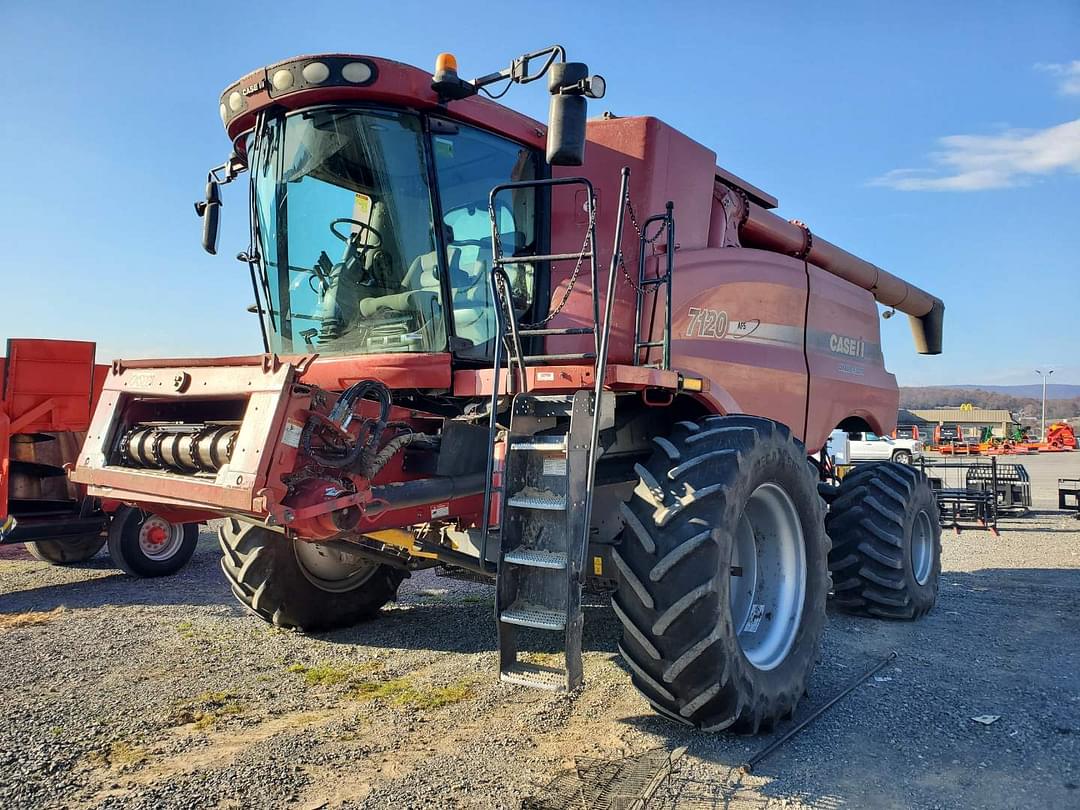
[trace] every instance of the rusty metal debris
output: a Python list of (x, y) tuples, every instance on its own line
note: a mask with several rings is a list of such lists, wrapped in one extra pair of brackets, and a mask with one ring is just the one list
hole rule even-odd
[(842, 691), (817, 709), (806, 718), (790, 729), (782, 736), (767, 746), (756, 754), (741, 767), (745, 773), (751, 773), (758, 764), (781, 746), (800, 732), (822, 714), (855, 689), (897, 658), (897, 652), (893, 650), (873, 667), (858, 678)]
[(670, 750), (658, 747), (633, 756), (612, 760), (576, 758), (574, 767), (560, 773), (536, 795), (522, 800), (521, 810), (644, 810), (658, 789), (670, 779), (676, 763), (686, 752), (685, 746)]

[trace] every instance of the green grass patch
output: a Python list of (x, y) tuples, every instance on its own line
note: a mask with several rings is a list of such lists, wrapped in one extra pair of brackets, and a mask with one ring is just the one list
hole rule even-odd
[(472, 697), (473, 693), (472, 684), (464, 680), (457, 680), (446, 686), (432, 686), (415, 684), (409, 678), (398, 678), (389, 680), (360, 682), (352, 688), (351, 697), (360, 700), (383, 700), (397, 706), (418, 709), (432, 709), (456, 703)]
[(494, 597), (486, 595), (466, 595), (457, 600), (460, 604), (494, 604)]
[(94, 768), (119, 770), (128, 767), (134, 767), (140, 765), (147, 759), (145, 750), (141, 747), (132, 743), (124, 741), (113, 741), (105, 750), (91, 751), (85, 757), (86, 763)]
[(326, 662), (319, 662), (312, 665), (297, 663), (290, 664), (286, 670), (291, 673), (302, 675), (305, 683), (310, 686), (334, 686), (359, 680), (365, 675), (381, 670), (383, 666), (383, 662), (375, 660), (356, 664), (333, 664)]
[(175, 706), (167, 719), (171, 726), (190, 725), (197, 729), (203, 730), (211, 727), (223, 718), (241, 714), (245, 709), (235, 693), (227, 691), (207, 691), (188, 701), (183, 702)]

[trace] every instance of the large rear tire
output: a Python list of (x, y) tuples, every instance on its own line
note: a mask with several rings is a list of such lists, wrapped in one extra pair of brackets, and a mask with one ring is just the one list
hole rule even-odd
[(936, 501), (928, 480), (923, 473), (909, 465), (884, 462), (858, 466), (843, 479), (826, 519), (826, 529), (832, 541), (829, 563), (833, 578), (834, 604), (850, 612), (890, 619), (915, 619), (927, 613), (936, 601), (941, 563), (941, 531)]
[(612, 605), (624, 628), (620, 651), (632, 673), (633, 683), (662, 716), (710, 731), (756, 732), (793, 713), (815, 664), (825, 619), (825, 601), (829, 586), (827, 566), (828, 540), (823, 529), (823, 505), (803, 445), (781, 424), (756, 416), (732, 416), (677, 423), (669, 437), (655, 439), (658, 449), (646, 465), (638, 465), (639, 483), (631, 500), (620, 507), (626, 527), (612, 557), (620, 579)]
[(106, 543), (106, 538), (100, 533), (95, 533), (54, 539), (26, 542), (25, 547), (33, 557), (41, 561), (56, 565), (67, 565), (86, 561), (95, 556)]
[(289, 539), (267, 529), (230, 518), (225, 520), (219, 531), (219, 540), (223, 553), (221, 565), (237, 599), (254, 614), (276, 626), (310, 632), (321, 632), (350, 626), (376, 615), (382, 606), (394, 598), (405, 572), (388, 566), (349, 556), (323, 545)]
[(109, 554), (114, 564), (128, 575), (141, 578), (149, 578), (172, 575), (182, 569), (192, 558), (198, 542), (198, 525), (194, 523), (172, 523), (157, 515), (127, 506), (119, 508), (112, 516), (108, 533)]

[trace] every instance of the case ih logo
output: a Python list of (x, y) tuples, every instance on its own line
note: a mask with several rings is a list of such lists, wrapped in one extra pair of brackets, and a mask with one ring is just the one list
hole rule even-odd
[(245, 86), (240, 89), (241, 93), (245, 96), (250, 96), (262, 90), (266, 83), (265, 79), (261, 79)]
[(865, 341), (861, 339), (843, 336), (835, 334), (831, 334), (829, 340), (829, 347), (832, 352), (858, 358), (864, 358), (866, 355), (866, 348)]

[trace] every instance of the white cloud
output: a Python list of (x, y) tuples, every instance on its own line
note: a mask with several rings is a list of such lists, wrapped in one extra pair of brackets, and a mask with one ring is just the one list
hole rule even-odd
[[(975, 191), (1024, 185), (1034, 178), (1060, 172), (1080, 173), (1080, 118), (1041, 130), (1012, 129), (993, 135), (952, 135), (940, 139), (941, 150), (930, 154), (930, 160), (937, 168), (919, 169), (895, 169), (873, 180), (871, 184), (906, 191)], [(1080, 86), (1080, 61), (1071, 64), (1077, 68), (1076, 80)]]
[(1060, 79), (1059, 89), (1061, 93), (1068, 95), (1080, 95), (1080, 59), (1067, 63), (1040, 63), (1035, 65), (1036, 69), (1049, 73)]

